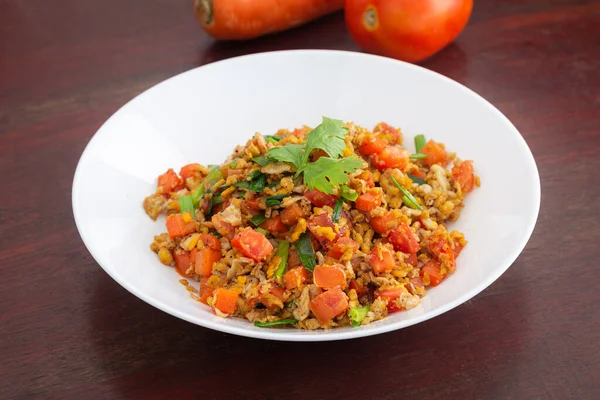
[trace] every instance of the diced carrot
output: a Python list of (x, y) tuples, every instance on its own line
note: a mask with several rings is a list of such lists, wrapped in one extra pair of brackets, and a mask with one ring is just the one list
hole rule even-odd
[(295, 225), (299, 218), (303, 217), (305, 214), (301, 206), (297, 203), (293, 203), (293, 204), (285, 208), (280, 214), (281, 219), (284, 224), (290, 226)]
[(201, 234), (199, 239), (203, 242), (204, 246), (210, 248), (214, 250), (220, 251), (221, 249), (221, 241), (216, 236), (209, 234)]
[(359, 281), (352, 279), (349, 286), (350, 289), (354, 289), (359, 297), (363, 296), (369, 293), (368, 287), (363, 286)]
[(256, 198), (252, 199), (246, 200), (244, 202), (247, 206), (247, 207), (256, 211), (260, 211), (261, 209), (259, 200)]
[(340, 287), (344, 288), (346, 285), (346, 277), (343, 266), (338, 264), (336, 265), (319, 265), (315, 266), (313, 273), (313, 280), (315, 284), (319, 287), (326, 289), (330, 289), (334, 287)]
[(474, 187), (475, 177), (472, 162), (471, 160), (462, 162), (459, 166), (455, 165), (452, 169), (452, 174), (455, 181), (458, 182), (461, 187), (463, 193), (467, 193), (472, 191)]
[(444, 167), (447, 163), (447, 154), (443, 147), (438, 143), (432, 140), (430, 140), (421, 148), (420, 153), (427, 155), (427, 157), (423, 161), (426, 165), (430, 167), (435, 164), (440, 164)]
[(202, 277), (200, 281), (199, 297), (199, 301), (205, 304), (208, 304), (207, 299), (213, 295), (214, 289), (206, 284), (208, 283), (207, 282), (209, 277)]
[(370, 134), (366, 134), (360, 145), (359, 151), (362, 155), (366, 156), (379, 153), (386, 147), (387, 143), (386, 141), (375, 136)]
[(238, 295), (236, 291), (224, 288), (217, 288), (213, 293), (213, 307), (218, 310), (222, 313), (228, 315), (234, 313), (236, 307)]
[(231, 242), (233, 246), (246, 256), (258, 262), (263, 261), (273, 250), (273, 246), (265, 236), (261, 233), (256, 231), (251, 228), (247, 228), (237, 233)]
[(167, 171), (158, 177), (157, 188), (163, 195), (168, 196), (169, 193), (179, 191), (185, 187), (183, 180), (175, 173), (173, 169), (168, 169)]
[(397, 168), (403, 170), (408, 165), (410, 154), (407, 150), (401, 147), (397, 146), (388, 146), (378, 153), (371, 157), (371, 164), (376, 168), (380, 170), (391, 168)]
[(369, 258), (369, 262), (374, 272), (378, 274), (391, 271), (396, 263), (392, 246), (388, 244), (383, 245), (379, 244), (374, 247)]
[(381, 205), (383, 197), (382, 190), (374, 188), (362, 194), (356, 199), (355, 206), (359, 211), (368, 212), (372, 210)]
[(193, 164), (189, 164), (182, 167), (179, 174), (183, 180), (185, 182), (189, 177), (194, 176), (199, 176), (201, 175), (200, 170), (200, 164), (196, 163), (191, 163)]
[(327, 256), (339, 260), (346, 252), (350, 252), (354, 253), (359, 248), (358, 243), (350, 238), (346, 237), (340, 237), (335, 244), (327, 254)]
[(297, 288), (304, 284), (308, 278), (308, 274), (306, 269), (301, 266), (290, 269), (283, 275), (283, 279), (286, 289), (292, 289)]
[(439, 262), (435, 260), (431, 260), (425, 264), (421, 269), (420, 274), (423, 279), (426, 285), (429, 280), (429, 285), (433, 286), (437, 286), (443, 280), (444, 276), (441, 272), (441, 266)]
[(386, 234), (391, 230), (397, 227), (398, 221), (391, 215), (392, 214), (388, 212), (380, 216), (370, 218), (370, 223), (374, 230), (378, 233), (382, 235)]
[(426, 178), (426, 174), (425, 171), (419, 169), (414, 171), (410, 174), (418, 178), (424, 179)]
[(167, 230), (169, 234), (170, 238), (181, 237), (187, 235), (196, 231), (196, 225), (191, 214), (187, 212), (180, 214), (172, 214), (167, 216), (166, 223)]
[(206, 247), (199, 250), (196, 255), (195, 262), (195, 271), (198, 275), (205, 276), (210, 276), (212, 273), (213, 264), (221, 259), (221, 252), (213, 249), (209, 247)]
[(288, 227), (283, 223), (281, 216), (275, 216), (266, 220), (260, 224), (260, 227), (272, 233), (284, 233), (288, 231)]
[(190, 252), (185, 251), (178, 249), (173, 252), (174, 261), (175, 259), (176, 268), (180, 275), (185, 277), (189, 277), (193, 275), (192, 271), (187, 272), (190, 267)]
[(334, 318), (344, 312), (348, 309), (348, 302), (346, 294), (338, 287), (335, 287), (315, 297), (310, 303), (309, 308), (322, 325), (326, 324)]

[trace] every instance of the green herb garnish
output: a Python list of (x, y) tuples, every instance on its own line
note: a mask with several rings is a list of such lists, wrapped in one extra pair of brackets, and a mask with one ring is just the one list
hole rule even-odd
[(351, 320), (351, 324), (353, 327), (357, 327), (361, 325), (362, 322), (365, 318), (370, 310), (370, 306), (363, 306), (361, 307), (353, 307), (349, 309), (348, 316)]
[(262, 322), (256, 321), (255, 320), (254, 325), (258, 327), (268, 327), (282, 325), (287, 325), (296, 323), (299, 322), (295, 319), (289, 318), (291, 319), (285, 319), (276, 321), (266, 322)]
[(351, 201), (355, 201), (358, 197), (359, 196), (357, 192), (353, 189), (352, 189), (345, 185), (340, 185), (339, 187), (341, 196), (346, 199)]
[(279, 243), (275, 256), (281, 257), (281, 260), (275, 273), (275, 277), (282, 277), (286, 270), (289, 251), (289, 247), (290, 243), (287, 241), (283, 241)]
[(268, 164), (273, 163), (273, 160), (268, 157), (262, 156), (258, 156), (253, 158), (250, 160), (256, 163), (260, 166), (263, 167), (267, 165)]
[(204, 194), (206, 190), (222, 179), (222, 175), (221, 170), (219, 166), (213, 166), (211, 170), (200, 184), (196, 191), (192, 194), (192, 198), (194, 205), (197, 205)]
[(212, 197), (212, 206), (224, 203), (224, 199), (222, 198), (221, 193), (214, 193)]
[(260, 233), (266, 236), (270, 233), (270, 232), (265, 229), (258, 227), (260, 228), (256, 228), (255, 231)]
[(261, 174), (252, 180), (249, 187), (249, 190), (258, 193), (263, 191), (265, 187), (266, 181), (266, 175), (265, 175), (261, 173)]
[(191, 195), (187, 196), (180, 196), (178, 199), (179, 204), (181, 213), (188, 212), (193, 215), (194, 215), (194, 203)]
[(404, 195), (404, 196), (402, 200), (405, 205), (409, 207), (414, 209), (423, 210), (423, 208), (419, 205), (417, 201), (411, 193), (404, 188), (398, 183), (394, 177), (391, 177), (391, 179), (394, 184)]
[(258, 226), (268, 219), (267, 218), (264, 213), (263, 213), (255, 215), (251, 219), (250, 217), (250, 221), (254, 226)]
[(425, 146), (426, 142), (425, 136), (422, 134), (421, 134), (414, 137), (414, 140), (416, 151), (418, 154), (422, 148), (423, 147)]
[(294, 244), (299, 258), (303, 266), (308, 270), (312, 272), (316, 265), (315, 254), (311, 243), (307, 233), (306, 232), (301, 234), (298, 240)]
[(415, 154), (410, 155), (410, 159), (416, 160), (421, 159), (426, 159), (428, 155), (420, 153), (417, 153)]
[(266, 135), (264, 136), (267, 141), (270, 139), (276, 141), (274, 142), (278, 142), (284, 138), (280, 136), (270, 135)]
[(344, 199), (345, 198), (341, 197), (336, 201), (333, 212), (332, 217), (332, 221), (336, 224), (339, 220), (342, 209), (344, 203)]
[(240, 181), (233, 184), (232, 185), (232, 186), (243, 189), (249, 189), (250, 187), (251, 182), (249, 181)]
[(423, 179), (410, 174), (407, 174), (408, 177), (415, 183), (420, 184), (418, 185), (426, 184), (426, 181)]
[(291, 195), (287, 194), (282, 194), (280, 195), (276, 195), (267, 197), (265, 200), (265, 205), (268, 207), (274, 207), (280, 205), (283, 199)]

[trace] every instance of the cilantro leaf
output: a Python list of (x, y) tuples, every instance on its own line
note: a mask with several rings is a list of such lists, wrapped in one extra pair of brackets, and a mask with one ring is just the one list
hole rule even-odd
[(306, 137), (307, 138), (306, 147), (303, 157), (303, 164), (307, 162), (311, 152), (315, 149), (320, 149), (324, 151), (332, 158), (336, 159), (340, 157), (346, 147), (344, 140), (348, 129), (343, 127), (343, 121), (329, 118), (323, 116), (322, 123), (308, 133)]
[(292, 163), (299, 171), (304, 164), (303, 159), (303, 151), (304, 145), (298, 144), (286, 144), (285, 146), (277, 147), (271, 149), (267, 152), (267, 156), (278, 161), (287, 162)]
[(347, 174), (363, 166), (362, 162), (355, 155), (341, 159), (335, 159), (327, 157), (320, 157), (317, 161), (307, 164), (302, 171), (304, 174), (304, 183), (311, 189), (315, 189), (330, 194), (334, 194), (333, 187), (348, 182), (349, 178)]

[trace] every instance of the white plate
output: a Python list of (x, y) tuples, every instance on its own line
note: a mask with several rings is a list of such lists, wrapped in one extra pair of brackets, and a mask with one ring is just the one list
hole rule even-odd
[[(74, 215), (80, 235), (93, 257), (112, 278), (142, 300), (174, 316), (211, 329), (256, 338), (296, 341), (318, 341), (354, 338), (395, 330), (432, 318), (465, 302), (494, 282), (515, 260), (526, 244), (534, 228), (540, 205), (540, 183), (535, 161), (523, 138), (507, 118), (480, 96), (448, 78), (417, 66), (385, 58), (357, 53), (333, 51), (285, 51), (251, 55), (218, 62), (188, 71), (159, 84), (130, 101), (106, 121), (91, 140), (81, 157), (74, 177), (72, 197)], [(401, 127), (409, 150), (414, 135), (422, 133), (443, 143), (462, 158), (475, 160), (476, 173), (481, 177), (482, 186), (469, 195), (460, 220), (451, 226), (465, 233), (469, 243), (459, 257), (456, 271), (439, 286), (428, 291), (420, 306), (408, 312), (396, 313), (385, 319), (359, 328), (343, 328), (326, 331), (257, 328), (245, 320), (217, 317), (205, 306), (191, 299), (174, 270), (161, 265), (149, 247), (154, 234), (165, 231), (163, 219), (153, 223), (144, 213), (141, 200), (155, 190), (156, 177), (170, 167), (177, 169), (190, 162), (220, 164), (237, 144), (243, 144), (256, 132), (270, 134), (283, 127), (292, 128), (307, 124), (316, 127), (323, 115), (352, 122), (371, 128), (380, 120)]]

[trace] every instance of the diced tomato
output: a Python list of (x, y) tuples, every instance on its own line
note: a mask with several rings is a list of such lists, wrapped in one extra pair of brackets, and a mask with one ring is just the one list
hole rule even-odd
[(388, 146), (378, 153), (371, 157), (371, 164), (376, 168), (380, 170), (391, 168), (397, 168), (403, 171), (409, 161), (410, 153), (405, 149), (401, 147), (397, 146)]
[(453, 242), (452, 248), (451, 246), (455, 258), (459, 258), (458, 257), (464, 247), (463, 245), (459, 243)]
[(189, 164), (182, 167), (179, 173), (184, 182), (190, 177), (193, 176), (199, 176), (201, 175), (200, 170), (200, 164), (196, 163), (191, 163), (193, 164)]
[(452, 174), (455, 181), (459, 183), (463, 193), (467, 193), (472, 191), (474, 187), (475, 177), (472, 162), (471, 160), (462, 162), (463, 163), (458, 166), (455, 165), (452, 169)]
[(348, 308), (348, 304), (347, 297), (343, 291), (338, 287), (336, 287), (325, 292), (315, 297), (309, 304), (309, 308), (322, 325), (325, 325), (335, 317), (345, 312)]
[(374, 187), (374, 180), (372, 172), (371, 172), (368, 170), (364, 170), (359, 176), (358, 174), (358, 178), (365, 181), (366, 186), (370, 188)]
[(290, 269), (283, 275), (283, 279), (286, 289), (293, 289), (297, 288), (301, 286), (305, 283), (308, 278), (307, 270), (303, 267), (297, 267)]
[(199, 301), (205, 304), (208, 304), (207, 299), (213, 295), (214, 289), (211, 287), (207, 285), (207, 282), (209, 277), (202, 277), (200, 280), (199, 297)]
[(410, 253), (408, 257), (405, 260), (405, 262), (415, 267), (418, 265), (418, 261), (417, 254), (415, 253)]
[(313, 215), (307, 222), (307, 226), (310, 231), (318, 240), (325, 249), (328, 249), (346, 232), (341, 230), (337, 233), (334, 225), (328, 214), (320, 214), (318, 215)]
[(238, 293), (232, 290), (224, 288), (217, 288), (213, 293), (213, 307), (218, 310), (222, 313), (227, 315), (234, 313), (237, 303)]
[(158, 177), (157, 188), (160, 189), (161, 193), (166, 196), (171, 192), (175, 192), (180, 190), (185, 187), (184, 183), (180, 177), (170, 168), (163, 174)]
[(294, 246), (290, 246), (288, 256), (288, 267), (289, 269), (302, 265), (297, 253), (297, 252)]
[(378, 274), (391, 271), (396, 264), (394, 252), (392, 246), (388, 244), (382, 245), (380, 244), (374, 247), (369, 258), (369, 262), (374, 272)]
[(381, 123), (377, 124), (373, 130), (374, 133), (381, 133), (380, 137), (386, 140), (390, 143), (395, 144), (402, 144), (402, 135), (399, 128), (397, 129), (384, 122), (379, 122)]
[(190, 253), (186, 251), (180, 251), (179, 249), (173, 252), (173, 256), (175, 261), (177, 271), (184, 277), (189, 277), (193, 275), (191, 270), (188, 274), (187, 271), (190, 267)]
[(443, 147), (438, 143), (432, 140), (430, 140), (421, 148), (420, 153), (427, 155), (427, 157), (423, 161), (426, 165), (430, 167), (435, 164), (440, 164), (444, 167), (447, 163), (447, 154)]
[(330, 289), (337, 286), (344, 288), (346, 285), (346, 277), (343, 266), (338, 264), (336, 265), (319, 265), (315, 266), (313, 273), (313, 280), (315, 284), (319, 287), (326, 289)]
[(206, 247), (199, 250), (196, 254), (195, 263), (195, 271), (198, 275), (205, 276), (210, 276), (212, 273), (213, 264), (221, 259), (221, 253), (219, 250), (215, 250), (209, 247)]
[(314, 206), (318, 207), (322, 207), (326, 205), (333, 207), (338, 199), (335, 196), (327, 194), (315, 189), (305, 191), (304, 195)]
[(259, 299), (260, 303), (261, 303), (270, 310), (275, 310), (282, 307), (284, 299), (285, 290), (281, 287), (277, 285), (272, 284), (272, 285), (268, 292), (261, 295)]
[(259, 200), (256, 197), (255, 199), (251, 199), (247, 200), (244, 201), (245, 205), (249, 208), (256, 211), (260, 211), (261, 209)]
[(246, 256), (258, 262), (265, 260), (268, 255), (273, 251), (273, 246), (266, 237), (262, 233), (258, 232), (251, 228), (247, 228), (237, 233), (231, 242), (233, 246)]
[(433, 286), (437, 286), (443, 280), (444, 276), (441, 272), (441, 267), (440, 263), (436, 260), (431, 260), (425, 264), (421, 269), (420, 274), (423, 279), (425, 283), (429, 280), (429, 285)]
[(359, 281), (352, 279), (349, 285), (349, 289), (354, 289), (359, 297), (361, 297), (368, 294), (369, 292), (368, 288), (364, 286), (359, 282)]
[(357, 242), (356, 242), (350, 238), (346, 237), (341, 237), (335, 244), (327, 254), (327, 256), (338, 260), (345, 254), (343, 253), (349, 252), (353, 253), (357, 251), (359, 246)]
[(394, 247), (395, 251), (400, 251), (404, 253), (415, 253), (419, 251), (419, 244), (416, 236), (412, 229), (405, 223), (399, 223), (398, 227), (390, 232), (388, 236), (388, 240)]
[(211, 219), (214, 226), (218, 233), (227, 238), (231, 240), (233, 237), (235, 231), (235, 227), (229, 223), (223, 220), (220, 214), (214, 214)]
[(272, 233), (284, 233), (288, 231), (288, 227), (283, 223), (281, 216), (274, 216), (264, 221), (260, 226), (262, 228)]
[(410, 174), (418, 178), (424, 179), (426, 178), (426, 174), (425, 171), (419, 169), (414, 171)]
[(302, 138), (311, 130), (308, 128), (304, 127), (302, 128), (297, 128), (292, 131), (291, 134), (297, 137)]
[(366, 156), (379, 153), (387, 146), (387, 142), (384, 140), (377, 137), (373, 135), (367, 134), (362, 141), (360, 145), (359, 151), (362, 155)]
[(214, 250), (220, 251), (221, 249), (221, 241), (216, 236), (209, 234), (201, 234), (199, 239), (203, 242), (204, 246), (210, 248)]
[(441, 235), (434, 233), (430, 239), (428, 245), (430, 251), (437, 259), (440, 262), (444, 265), (452, 272), (455, 268), (455, 256), (452, 250), (451, 244), (447, 238)]
[(196, 231), (196, 225), (191, 214), (187, 212), (180, 214), (172, 214), (166, 217), (166, 225), (170, 238), (182, 237)]
[(280, 214), (281, 219), (284, 224), (290, 226), (295, 225), (299, 219), (305, 215), (303, 210), (301, 206), (297, 203), (293, 203), (293, 204), (285, 208)]
[(406, 285), (407, 288), (411, 294), (417, 294), (417, 289), (425, 287), (422, 278), (419, 276), (409, 279), (410, 285)]
[(387, 308), (389, 313), (398, 312), (396, 311), (401, 311), (401, 307), (396, 304), (395, 300), (399, 298), (404, 291), (404, 287), (398, 287), (394, 288), (390, 288), (382, 290), (378, 290), (375, 292), (375, 296), (387, 301)]
[(370, 218), (370, 223), (374, 230), (376, 232), (382, 235), (386, 234), (391, 230), (397, 227), (398, 221), (393, 217), (391, 213), (388, 212), (380, 216)]
[(368, 212), (372, 210), (381, 205), (383, 196), (382, 191), (379, 189), (374, 188), (362, 194), (356, 199), (355, 206), (359, 211)]

